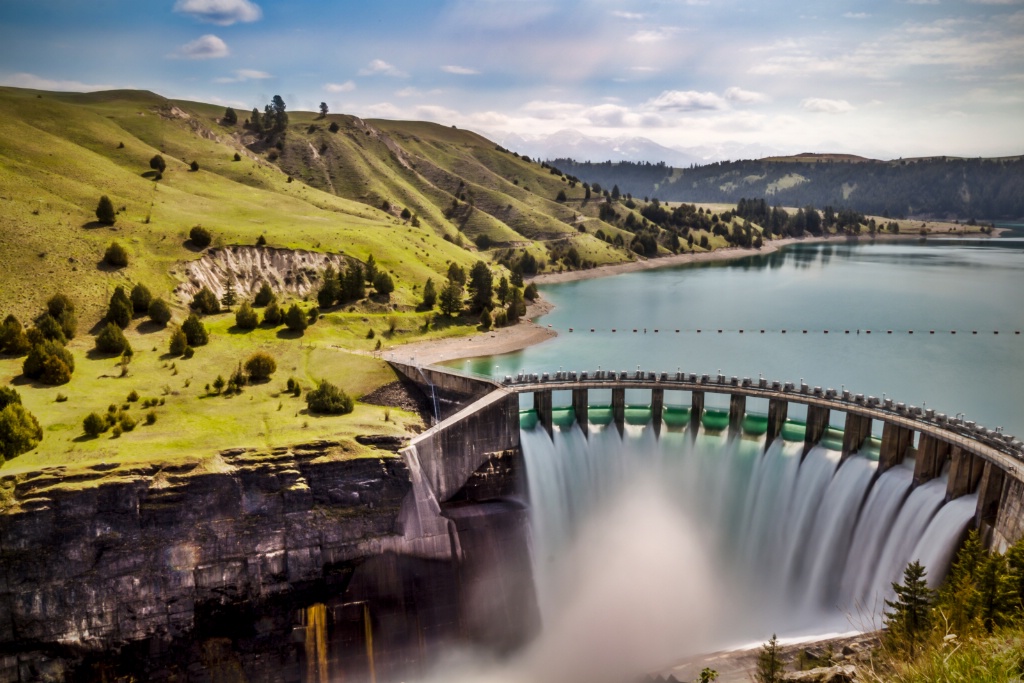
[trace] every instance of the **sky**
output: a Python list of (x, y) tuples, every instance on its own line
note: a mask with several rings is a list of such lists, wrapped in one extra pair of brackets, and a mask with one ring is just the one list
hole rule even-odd
[(781, 153), (840, 152), (882, 158), (940, 155), (1007, 156), (1024, 154), (1024, 0), (501, 0), (0, 0), (0, 84), (55, 90), (147, 89), (171, 98), (218, 103), (248, 111), (281, 94), (290, 110), (315, 110), (324, 101), (332, 112), (375, 118), (428, 120), (471, 129), (499, 140), (510, 134), (533, 136), (569, 129), (600, 138), (643, 137), (677, 149), (703, 148), (719, 158), (745, 157), (743, 150), (766, 149)]

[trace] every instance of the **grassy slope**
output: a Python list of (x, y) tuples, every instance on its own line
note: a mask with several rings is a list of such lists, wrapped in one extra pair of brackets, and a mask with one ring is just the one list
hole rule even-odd
[[(230, 313), (211, 320), (212, 340), (189, 361), (164, 358), (169, 331), (145, 332), (135, 323), (127, 334), (137, 353), (127, 377), (120, 378), (115, 359), (89, 357), (93, 341), (88, 331), (100, 318), (113, 287), (141, 282), (171, 302), (180, 262), (199, 257), (185, 243), (189, 227), (200, 223), (214, 232), (218, 244), (252, 244), (263, 234), (271, 245), (342, 252), (363, 259), (372, 252), (380, 265), (394, 273), (398, 288), (392, 298), (398, 309), (400, 336), (422, 336), (423, 315), (410, 311), (426, 278), (438, 280), (451, 260), (469, 266), (478, 256), (442, 239), (443, 226), (428, 223), (416, 229), (372, 206), (289, 180), (283, 170), (242, 146), (243, 141), (214, 121), (218, 108), (170, 102), (150, 93), (126, 92), (70, 96), (0, 88), (0, 178), (6, 210), (0, 218), (0, 246), (7, 267), (0, 269), (0, 316), (12, 312), (27, 323), (55, 291), (67, 292), (79, 306), (79, 335), (70, 345), (78, 367), (70, 384), (57, 388), (20, 383), (21, 359), (0, 358), (0, 382), (16, 382), (25, 403), (45, 427), (42, 446), (4, 465), (2, 472), (26, 471), (54, 464), (208, 457), (219, 448), (239, 445), (264, 446), (379, 431), (402, 431), (418, 419), (394, 410), (391, 422), (384, 422), (382, 409), (362, 405), (344, 419), (306, 416), (302, 400), (277, 396), (288, 376), (296, 376), (306, 387), (327, 376), (358, 396), (395, 378), (385, 364), (367, 354), (376, 342), (365, 339), (367, 329), (386, 330), (388, 313), (332, 312), (297, 341), (263, 329), (247, 335), (229, 334)], [(115, 440), (108, 434), (92, 441), (80, 438), (82, 417), (121, 402), (133, 388), (145, 397), (164, 397), (154, 426), (140, 424), (144, 411), (133, 405), (139, 427)], [(229, 372), (257, 346), (270, 350), (278, 359), (279, 373), (269, 385), (250, 388), (240, 398), (203, 398), (205, 384)], [(99, 265), (105, 248), (114, 238), (126, 245), (132, 257), (129, 267), (113, 271)], [(114, 227), (96, 225), (93, 212), (100, 194), (108, 194), (121, 211)], [(401, 182), (384, 173), (380, 155), (366, 154), (366, 173), (384, 184)], [(159, 183), (146, 177), (150, 157), (162, 153), (168, 167)], [(469, 320), (431, 331), (427, 335), (460, 334), (474, 329)], [(407, 195), (430, 213), (427, 201), (412, 188)], [(184, 317), (184, 306), (175, 301), (175, 320)], [(187, 170), (192, 159), (201, 165), (198, 173)]]

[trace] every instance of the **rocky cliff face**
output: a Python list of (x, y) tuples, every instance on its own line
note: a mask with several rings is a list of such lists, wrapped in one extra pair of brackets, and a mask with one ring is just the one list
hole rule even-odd
[(106, 472), (103, 465), (71, 478), (58, 467), (17, 483), (0, 481), (11, 494), (0, 517), (0, 680), (27, 680), (25, 653), (37, 653), (108, 651), (139, 640), (169, 641), (194, 630), (198, 606), (261, 601), (349, 572), (352, 561), (394, 549), (400, 505), (410, 488), (408, 471), (401, 459), (384, 453), (378, 458), (344, 459), (340, 444), (323, 442), (269, 452), (238, 450), (222, 452), (217, 472), (198, 472), (193, 465)]

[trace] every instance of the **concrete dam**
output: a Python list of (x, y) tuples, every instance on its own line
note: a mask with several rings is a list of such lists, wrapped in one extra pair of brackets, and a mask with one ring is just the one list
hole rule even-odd
[[(534, 582), (545, 627), (575, 609), (572, 594), (587, 569), (562, 559), (576, 543), (603, 543), (604, 532), (586, 528), (593, 522), (615, 527), (636, 510), (607, 511), (638, 487), (646, 501), (662, 498), (666, 504), (628, 518), (628, 534), (658, 536), (656, 521), (678, 516), (685, 531), (676, 535), (686, 552), (654, 554), (649, 559), (697, 569), (668, 579), (651, 597), (640, 591), (628, 602), (638, 610), (649, 598), (654, 610), (679, 582), (694, 581), (700, 596), (683, 591), (681, 604), (701, 615), (697, 629), (692, 620), (668, 618), (661, 627), (676, 637), (656, 656), (669, 657), (680, 642), (710, 648), (762, 639), (772, 632), (800, 635), (870, 629), (880, 625), (884, 602), (909, 561), (921, 560), (934, 587), (940, 582), (966, 530), (977, 527), (990, 547), (1001, 549), (1021, 537), (1022, 442), (1014, 437), (936, 411), (848, 391), (758, 379), (639, 371), (508, 375), (472, 405), (445, 419), (410, 445), (405, 455), (418, 459), (424, 495), (442, 509), (469, 473), (516, 452), (522, 453), (530, 511)], [(608, 586), (654, 580), (627, 566)], [(600, 563), (626, 548), (645, 553), (627, 544), (611, 544), (593, 560)], [(425, 390), (437, 394), (447, 379), (420, 374)], [(468, 424), (470, 437), (464, 443), (447, 431)], [(622, 620), (623, 613), (610, 610), (608, 618)], [(414, 378), (420, 370), (398, 366)]]
[[(266, 681), (411, 680), (428, 677), (449, 651), (485, 652), (489, 667), (518, 667), (507, 679), (625, 681), (689, 653), (762, 640), (772, 632), (800, 635), (864, 630), (877, 624), (886, 590), (910, 559), (920, 559), (937, 583), (966, 530), (975, 526), (992, 548), (1003, 548), (1022, 536), (1022, 442), (1008, 435), (929, 410), (847, 391), (754, 379), (683, 373), (565, 372), (509, 377), (497, 382), (446, 370), (392, 362), (395, 372), (424, 396), (436, 422), (393, 455), (351, 461), (323, 459), (341, 446), (327, 442), (261, 453), (239, 449), (221, 454), (226, 467), (217, 473), (144, 472), (128, 483), (60, 491), (46, 475), (19, 484), (13, 493), (18, 509), (0, 518), (0, 550), (6, 570), (0, 583), (0, 681), (137, 679)], [(479, 680), (482, 671), (470, 668), (465, 680)]]

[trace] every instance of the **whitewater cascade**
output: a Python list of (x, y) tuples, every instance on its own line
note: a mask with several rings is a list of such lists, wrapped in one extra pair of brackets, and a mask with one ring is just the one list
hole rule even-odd
[[(555, 428), (553, 438), (540, 426), (521, 432), (530, 498), (535, 579), (545, 624), (557, 617), (586, 568), (568, 562), (575, 540), (594, 536), (584, 531), (589, 520), (616, 509), (642, 479), (657, 485), (641, 487), (644, 496), (663, 496), (681, 518), (700, 531), (700, 542), (678, 555), (665, 555), (676, 566), (673, 580), (690, 581), (687, 569), (698, 560), (711, 562), (713, 579), (704, 589), (717, 605), (715, 624), (703, 624), (723, 645), (762, 640), (772, 633), (793, 636), (867, 630), (880, 624), (885, 599), (892, 597), (891, 583), (900, 581), (906, 564), (916, 559), (926, 565), (930, 585), (935, 586), (945, 574), (958, 543), (974, 515), (976, 494), (945, 502), (946, 475), (916, 487), (912, 486), (913, 464), (910, 460), (877, 476), (877, 461), (859, 453), (840, 463), (840, 452), (816, 445), (801, 459), (804, 444), (777, 439), (765, 450), (764, 439), (735, 438), (700, 432), (695, 440), (685, 433), (665, 431), (657, 438), (651, 425), (627, 425), (621, 438), (615, 426), (589, 425), (589, 440), (575, 425)], [(634, 584), (647, 582), (648, 567), (636, 566), (620, 579)], [(639, 539), (653, 526), (639, 514), (631, 523)], [(690, 609), (688, 605), (676, 606), (682, 615)], [(660, 538), (650, 537), (645, 543), (660, 544)]]

